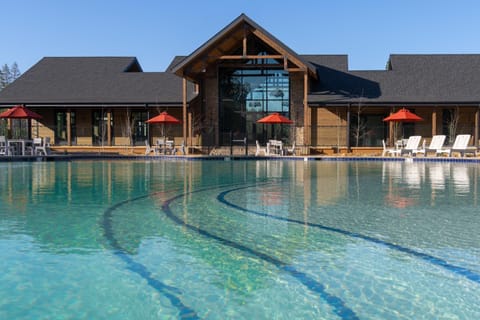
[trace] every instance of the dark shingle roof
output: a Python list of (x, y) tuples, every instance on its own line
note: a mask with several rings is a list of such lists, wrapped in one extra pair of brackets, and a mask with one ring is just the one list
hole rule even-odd
[(309, 102), (313, 104), (336, 104), (355, 103), (360, 101), (364, 103), (395, 104), (478, 104), (480, 100), (480, 55), (460, 54), (439, 54), (435, 55), (390, 55), (389, 69), (382, 71), (349, 71), (334, 69), (323, 66), (317, 66), (317, 71), (319, 75), (319, 81), (313, 83), (309, 98)]
[[(0, 103), (48, 104), (152, 104), (156, 103), (163, 104), (182, 104), (182, 79), (170, 72), (141, 72), (141, 68), (136, 58), (132, 57), (62, 57), (58, 58), (48, 57), (41, 60), (14, 82), (0, 92)], [(189, 100), (193, 98), (192, 85), (189, 91)]]
[(348, 70), (348, 55), (303, 55), (302, 53), (301, 57), (303, 60), (308, 62), (312, 65), (317, 67), (321, 66), (344, 71)]
[[(305, 55), (299, 56), (316, 68), (319, 79), (312, 82), (308, 99), (311, 105), (344, 104), (361, 102), (367, 104), (480, 104), (480, 55), (464, 54), (436, 55), (391, 55), (388, 65), (388, 70), (368, 71), (348, 71), (347, 55)], [(49, 57), (41, 60), (13, 83), (0, 92), (0, 104), (6, 105), (21, 104), (156, 104), (182, 105), (182, 79), (171, 72), (143, 72), (136, 58), (132, 57), (65, 57), (55, 58)], [(174, 58), (167, 71), (182, 63), (186, 57), (180, 56)], [(188, 102), (194, 98), (193, 85), (189, 84)]]

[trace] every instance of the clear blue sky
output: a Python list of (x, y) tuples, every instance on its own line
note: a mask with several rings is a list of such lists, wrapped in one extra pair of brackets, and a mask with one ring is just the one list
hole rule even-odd
[(300, 0), (294, 1), (270, 0), (86, 0), (0, 0), (1, 33), (0, 48), (0, 65), (16, 62), (23, 73), (44, 56), (136, 56), (145, 71), (164, 71), (175, 55), (187, 55), (203, 44), (243, 12), (293, 50), (300, 54), (348, 54), (350, 69), (383, 69), (391, 53), (480, 53), (480, 0)]

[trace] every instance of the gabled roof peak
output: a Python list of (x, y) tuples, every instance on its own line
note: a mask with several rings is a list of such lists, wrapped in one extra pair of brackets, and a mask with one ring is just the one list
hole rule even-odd
[(276, 59), (283, 59), (286, 69), (289, 62), (295, 65), (297, 70), (303, 70), (308, 71), (311, 76), (316, 77), (316, 70), (310, 63), (306, 62), (295, 52), (276, 38), (250, 18), (246, 14), (242, 13), (229, 24), (218, 32), (206, 42), (173, 68), (171, 71), (181, 76), (193, 77), (204, 70), (205, 66), (221, 59), (230, 59), (229, 53), (240, 45), (243, 47), (243, 55), (234, 57), (234, 59), (243, 58), (249, 60), (250, 56), (247, 52), (246, 37), (251, 34), (272, 49)]

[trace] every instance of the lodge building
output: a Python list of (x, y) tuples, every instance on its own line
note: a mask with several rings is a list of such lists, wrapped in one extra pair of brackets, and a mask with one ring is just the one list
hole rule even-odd
[[(163, 134), (159, 125), (145, 123), (148, 119), (164, 111), (182, 120), (182, 125), (168, 126), (166, 134), (178, 143), (184, 142), (189, 152), (209, 153), (214, 147), (229, 146), (232, 139), (246, 137), (249, 144), (254, 145), (256, 140), (263, 142), (275, 135), (290, 144), (294, 142), (302, 155), (332, 150), (350, 152), (359, 152), (381, 147), (384, 138), (392, 143), (401, 130), (395, 123), (382, 121), (386, 117), (404, 106), (423, 118), (422, 122), (402, 124), (401, 135), (420, 135), (427, 138), (437, 134), (446, 134), (451, 140), (458, 134), (472, 134), (471, 145), (478, 147), (480, 118), (480, 54), (440, 54), (428, 55), (390, 54), (385, 70), (357, 71), (348, 69), (348, 56), (342, 55), (298, 54), (243, 13), (188, 56), (176, 56), (165, 72), (144, 72), (135, 57), (45, 57), (0, 92), (0, 109), (22, 104), (41, 115), (41, 121), (32, 120), (29, 130), (33, 136), (50, 136), (53, 146), (62, 148), (144, 146), (146, 140), (152, 142)], [(294, 124), (277, 126), (256, 123), (259, 118), (276, 111), (293, 120)]]

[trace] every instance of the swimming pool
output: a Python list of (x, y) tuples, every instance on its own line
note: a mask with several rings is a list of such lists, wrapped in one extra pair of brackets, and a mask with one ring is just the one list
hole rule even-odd
[(480, 261), (479, 166), (467, 163), (304, 161), (85, 161), (68, 162), (0, 163), (0, 319), (80, 318), (99, 319), (294, 319), (480, 319)]

